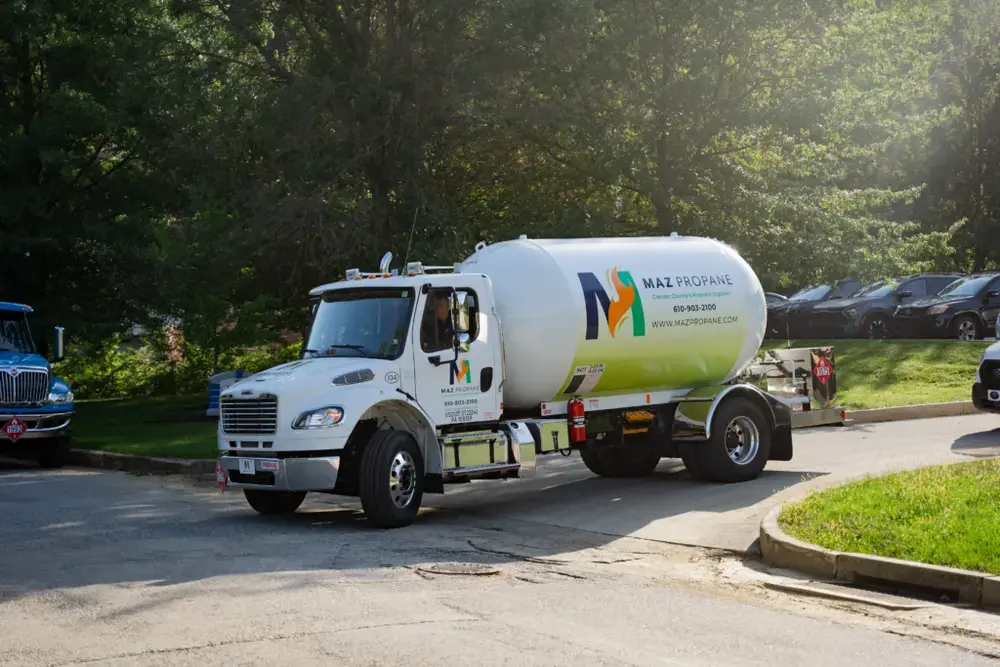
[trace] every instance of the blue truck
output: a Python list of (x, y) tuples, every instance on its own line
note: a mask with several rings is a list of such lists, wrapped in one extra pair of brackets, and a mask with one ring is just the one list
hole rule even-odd
[(0, 301), (0, 456), (32, 460), (46, 468), (59, 467), (63, 463), (69, 442), (69, 426), (74, 413), (74, 396), (68, 383), (53, 374), (51, 363), (63, 359), (64, 331), (62, 327), (55, 327), (55, 339), (50, 360), (39, 354), (29, 324), (29, 316), (34, 310), (28, 305)]

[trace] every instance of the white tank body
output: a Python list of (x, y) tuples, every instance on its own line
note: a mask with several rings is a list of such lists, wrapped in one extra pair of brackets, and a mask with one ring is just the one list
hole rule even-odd
[(504, 337), (506, 376), (503, 390), (505, 407), (532, 408), (546, 401), (564, 400), (574, 395), (585, 397), (693, 388), (723, 383), (734, 378), (757, 353), (766, 329), (766, 303), (761, 283), (747, 262), (730, 246), (708, 238), (675, 236), (550, 240), (518, 239), (480, 248), (461, 264), (462, 272), (485, 274), (490, 278)]

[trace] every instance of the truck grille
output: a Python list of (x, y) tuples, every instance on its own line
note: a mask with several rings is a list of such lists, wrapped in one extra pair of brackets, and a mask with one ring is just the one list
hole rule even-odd
[(50, 384), (48, 371), (35, 369), (30, 370), (15, 368), (0, 370), (0, 404), (11, 405), (29, 405), (43, 403), (48, 397)]
[(277, 422), (277, 397), (269, 395), (251, 399), (245, 399), (226, 397), (220, 398), (220, 416), (223, 432), (229, 434), (275, 434)]
[(988, 360), (983, 362), (980, 368), (980, 377), (984, 386), (988, 389), (1000, 390), (1000, 361), (994, 360)]

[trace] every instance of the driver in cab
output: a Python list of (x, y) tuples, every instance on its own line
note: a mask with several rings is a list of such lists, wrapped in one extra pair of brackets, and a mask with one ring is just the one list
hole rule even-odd
[(433, 311), (424, 318), (421, 334), (421, 341), (424, 351), (440, 351), (450, 348), (454, 343), (454, 330), (452, 320), (449, 296), (444, 293), (438, 293), (433, 299)]

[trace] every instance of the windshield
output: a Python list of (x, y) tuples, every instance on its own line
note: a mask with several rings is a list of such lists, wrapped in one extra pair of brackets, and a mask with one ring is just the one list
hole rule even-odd
[(948, 285), (945, 289), (940, 292), (937, 296), (959, 297), (965, 297), (974, 296), (991, 281), (996, 277), (994, 276), (980, 276), (978, 277), (969, 277), (961, 278)]
[(806, 301), (819, 300), (825, 297), (831, 290), (831, 286), (827, 285), (820, 285), (816, 286), (809, 286), (789, 297), (789, 301)]
[(852, 295), (852, 298), (858, 298), (862, 297), (873, 298), (877, 298), (887, 296), (893, 293), (898, 286), (898, 282), (894, 280), (885, 280), (870, 284), (859, 290)]
[(35, 350), (25, 314), (16, 312), (0, 311), (0, 352), (15, 352), (25, 354), (35, 353)]
[(369, 357), (395, 360), (402, 352), (411, 318), (413, 303), (413, 290), (409, 288), (340, 289), (326, 293), (317, 304), (307, 344), (303, 351), (304, 356)]

